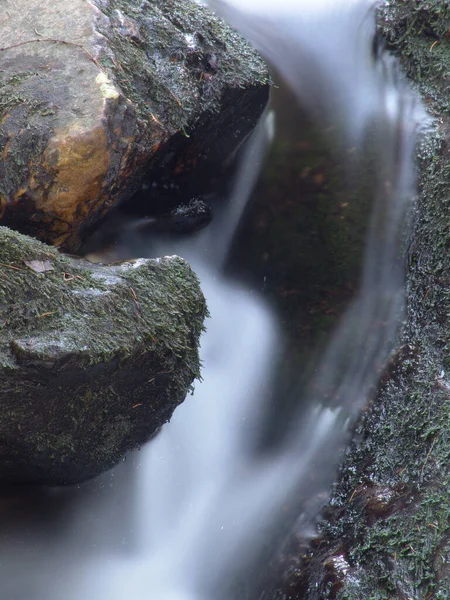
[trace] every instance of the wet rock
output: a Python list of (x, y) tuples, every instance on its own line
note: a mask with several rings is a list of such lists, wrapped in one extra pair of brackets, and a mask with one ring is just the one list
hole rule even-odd
[[(437, 117), (435, 128), (421, 144), (418, 150), (420, 173), (420, 195), (408, 252), (408, 317), (401, 346), (387, 368), (376, 399), (360, 420), (323, 523), (320, 549), (314, 549), (295, 598), (359, 600), (363, 598), (380, 599), (449, 598), (450, 574), (448, 567), (450, 552), (450, 539), (448, 527), (450, 478), (449, 473), (450, 451), (449, 436), (450, 391), (448, 350), (450, 346), (450, 277), (448, 199), (450, 195), (450, 134), (448, 81), (445, 75), (450, 64), (448, 37), (450, 23), (450, 7), (447, 1), (406, 2), (391, 0), (380, 11), (380, 30), (393, 51), (399, 55), (405, 70), (423, 96), (432, 114)], [(336, 547), (344, 553), (350, 568), (347, 573), (341, 572), (338, 585), (329, 586), (326, 576), (329, 570), (327, 566), (336, 554)]]
[(320, 126), (315, 126), (293, 95), (281, 86), (271, 92), (271, 108), (275, 111), (276, 132), (264, 166), (233, 244), (231, 256), (231, 269), (252, 282), (254, 286), (280, 315), (284, 338), (284, 347), (280, 367), (282, 371), (276, 384), (272, 411), (268, 420), (269, 437), (273, 437), (274, 425), (281, 437), (289, 423), (291, 411), (304, 401), (307, 382), (317, 365), (317, 357), (354, 296), (359, 280), (374, 183), (372, 168), (365, 168), (367, 179), (351, 190), (342, 163), (338, 162)]
[[(86, 242), (81, 249), (83, 256), (94, 262), (113, 262), (120, 259), (121, 245), (125, 243), (132, 256), (139, 255), (144, 246), (148, 252), (149, 239), (153, 242), (160, 242), (165, 238), (173, 239), (177, 237), (182, 237), (196, 232), (207, 226), (212, 221), (212, 210), (209, 204), (199, 198), (193, 198), (190, 202), (180, 205), (168, 213), (163, 214), (156, 217), (144, 217), (138, 218), (121, 211), (114, 211)], [(146, 243), (142, 242), (145, 237)]]
[(127, 451), (145, 442), (171, 415), (176, 406), (183, 401), (195, 378), (199, 376), (198, 342), (206, 312), (205, 303), (196, 277), (186, 263), (178, 257), (130, 261), (108, 267), (103, 267), (62, 255), (54, 248), (2, 227), (0, 233), (0, 480), (54, 484), (74, 483), (93, 476), (115, 465)]
[(16, 0), (0, 15), (1, 47), (0, 96), (0, 215), (1, 223), (76, 253), (83, 237), (111, 208), (137, 190), (145, 176), (147, 182), (177, 179), (179, 186), (201, 187), (213, 164), (224, 162), (246, 137), (258, 119), (268, 95), (268, 74), (263, 61), (240, 37), (205, 8), (189, 0), (97, 0), (92, 3), (85, 0), (75, 0), (68, 6), (46, 0)]
[(194, 198), (188, 203), (182, 204), (169, 213), (156, 220), (154, 226), (159, 233), (168, 234), (176, 234), (183, 235), (195, 232), (203, 228), (210, 223), (212, 216), (211, 207), (205, 202), (199, 198)]

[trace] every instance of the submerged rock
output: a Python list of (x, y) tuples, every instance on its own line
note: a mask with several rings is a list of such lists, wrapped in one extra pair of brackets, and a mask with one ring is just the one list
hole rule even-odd
[(17, 0), (9, 6), (1, 23), (0, 120), (0, 217), (1, 223), (72, 252), (78, 251), (84, 234), (120, 201), (129, 198), (139, 187), (145, 174), (147, 182), (178, 178), (180, 185), (199, 187), (211, 164), (224, 162), (246, 137), (256, 122), (267, 100), (268, 92), (268, 73), (264, 63), (245, 41), (205, 8), (190, 0), (73, 0), (69, 6), (47, 0)]
[(307, 383), (317, 365), (317, 357), (354, 296), (358, 286), (374, 182), (373, 168), (365, 168), (365, 180), (360, 182), (358, 188), (349, 184), (345, 171), (345, 161), (338, 162), (320, 126), (314, 124), (292, 95), (282, 86), (271, 93), (271, 107), (275, 113), (276, 131), (268, 156), (233, 243), (230, 268), (239, 275), (248, 278), (280, 316), (283, 335), (280, 365), (281, 373), (274, 389), (271, 413), (267, 420), (269, 437), (273, 439), (275, 427), (279, 436), (283, 435), (294, 411), (307, 400)]
[(127, 451), (145, 442), (171, 415), (176, 406), (183, 401), (195, 378), (199, 376), (198, 342), (206, 312), (205, 302), (196, 277), (186, 262), (177, 257), (130, 261), (107, 267), (103, 267), (61, 255), (53, 248), (2, 227), (0, 233), (0, 480), (54, 484), (74, 483), (96, 475), (117, 463)]
[(212, 221), (212, 211), (210, 206), (199, 198), (193, 198), (190, 202), (179, 206), (169, 212), (158, 217), (146, 217), (136, 218), (120, 211), (113, 212), (82, 247), (82, 254), (92, 262), (110, 263), (123, 258), (122, 244), (126, 243), (127, 251), (132, 252), (126, 256), (138, 256), (144, 250), (148, 252), (149, 245), (148, 240), (158, 243), (165, 239), (173, 239), (186, 236), (196, 232), (207, 226)]

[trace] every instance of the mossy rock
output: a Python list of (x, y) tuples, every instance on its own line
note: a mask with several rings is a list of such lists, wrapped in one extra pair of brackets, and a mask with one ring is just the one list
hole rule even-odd
[(164, 171), (172, 181), (178, 176), (180, 186), (203, 181), (210, 165), (226, 161), (255, 125), (268, 98), (269, 78), (265, 63), (244, 40), (204, 7), (191, 0), (96, 0), (74, 0), (68, 6), (48, 0), (17, 0), (8, 9), (0, 24), (1, 39), (0, 58), (0, 219), (2, 224), (74, 253), (78, 251), (84, 237), (114, 206), (130, 197), (139, 188), (144, 176), (149, 184)]
[(186, 262), (177, 257), (130, 261), (106, 267), (61, 255), (54, 248), (5, 228), (0, 227), (0, 481), (9, 481), (58, 484), (79, 482), (112, 467), (130, 450), (145, 442), (171, 415), (176, 406), (182, 402), (199, 374), (198, 344), (206, 312), (205, 302), (196, 277)]
[(448, 352), (450, 347), (450, 256), (449, 252), (450, 224), (448, 209), (450, 194), (450, 121), (448, 115), (449, 101), (447, 73), (450, 67), (450, 8), (447, 0), (391, 0), (379, 9), (379, 28), (391, 49), (398, 54), (405, 70), (437, 120), (435, 131), (429, 134), (419, 147), (420, 193), (409, 247), (407, 279), (408, 316), (400, 347), (388, 365), (376, 397), (357, 425), (355, 438), (347, 451), (336, 489), (325, 512), (320, 543), (306, 555), (285, 589), (274, 595), (277, 599), (339, 600), (450, 599), (450, 541), (449, 528), (450, 506), (450, 389)]

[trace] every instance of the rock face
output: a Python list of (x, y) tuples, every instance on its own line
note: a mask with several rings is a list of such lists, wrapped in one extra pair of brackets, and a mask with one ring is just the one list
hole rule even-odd
[(448, 599), (450, 595), (449, 475), (450, 453), (449, 435), (450, 390), (448, 349), (450, 344), (450, 279), (448, 199), (450, 195), (450, 133), (448, 83), (445, 76), (450, 64), (448, 33), (450, 26), (450, 6), (445, 0), (414, 2), (392, 0), (380, 11), (380, 29), (392, 49), (399, 54), (404, 68), (423, 96), (431, 112), (437, 117), (436, 130), (420, 147), (420, 196), (409, 251), (408, 286), (408, 320), (402, 344), (386, 371), (377, 397), (358, 425), (355, 439), (348, 451), (337, 488), (327, 509), (320, 543), (307, 558), (308, 568), (290, 579), (290, 592), (276, 594), (277, 599), (288, 598), (360, 600), (414, 599)]
[(74, 0), (69, 5), (51, 0), (17, 0), (0, 13), (1, 48), (0, 95), (0, 222), (74, 253), (78, 250), (84, 233), (120, 201), (128, 198), (138, 188), (145, 173), (148, 180), (179, 177), (180, 185), (191, 185), (194, 171), (199, 183), (208, 164), (226, 159), (249, 133), (259, 117), (268, 95), (268, 74), (263, 61), (240, 37), (203, 7), (189, 0)]
[(103, 267), (60, 255), (55, 249), (2, 227), (0, 235), (0, 480), (53, 484), (74, 483), (93, 476), (111, 467), (123, 457), (124, 453), (144, 442), (170, 417), (175, 407), (183, 401), (195, 377), (199, 376), (198, 342), (206, 312), (205, 302), (196, 277), (186, 263), (178, 257), (132, 261), (108, 267)]

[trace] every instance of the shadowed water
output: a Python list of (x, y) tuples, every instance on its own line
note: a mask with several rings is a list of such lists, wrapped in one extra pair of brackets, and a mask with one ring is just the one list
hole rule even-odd
[[(245, 589), (245, 597), (253, 598), (259, 585), (255, 564), (272, 556), (295, 520), (302, 517), (305, 529), (310, 529), (336, 473), (340, 454), (350, 429), (374, 387), (396, 339), (404, 303), (402, 246), (414, 187), (413, 155), (416, 123), (422, 118), (421, 109), (399, 76), (393, 58), (373, 55), (374, 17), (370, 1), (280, 2), (276, 4), (211, 2), (211, 6), (224, 15), (269, 59), (293, 90), (301, 106), (321, 128), (334, 156), (343, 164), (351, 195), (360, 180), (370, 172), (373, 207), (359, 288), (350, 307), (340, 321), (306, 391), (307, 400), (293, 417), (280, 443), (269, 452), (256, 451), (277, 364), (281, 335), (274, 315), (258, 295), (224, 277), (223, 268), (239, 221), (261, 168), (275, 125), (273, 114), (267, 114), (243, 154), (229, 202), (210, 227), (183, 242), (167, 241), (158, 246), (142, 237), (138, 241), (141, 256), (167, 253), (184, 255), (198, 272), (211, 314), (201, 346), (204, 379), (155, 439), (112, 472), (75, 490), (43, 491), (43, 504), (53, 502), (56, 507), (71, 499), (60, 520), (35, 509), (31, 521), (5, 527), (0, 548), (1, 585), (4, 598), (55, 600), (221, 600), (244, 597), (244, 593), (233, 591), (246, 569), (255, 569)], [(127, 257), (126, 236), (118, 249), (119, 256)]]

